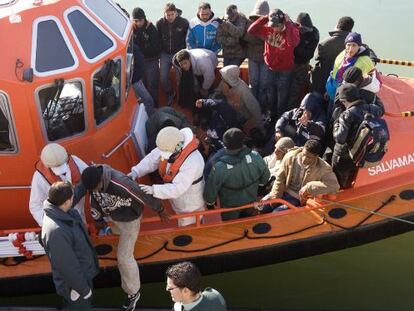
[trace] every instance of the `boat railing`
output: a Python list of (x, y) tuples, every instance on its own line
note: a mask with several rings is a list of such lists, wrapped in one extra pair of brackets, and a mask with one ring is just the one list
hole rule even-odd
[[(307, 212), (319, 209), (326, 205), (317, 198), (312, 199), (308, 199), (306, 205), (299, 207), (297, 207), (282, 199), (273, 199), (262, 201), (258, 201), (238, 207), (230, 208), (222, 208), (217, 205), (215, 209), (195, 212), (182, 214), (175, 214), (170, 216), (170, 222), (176, 220), (191, 217), (196, 217), (196, 222), (191, 225), (183, 227), (171, 226), (158, 227), (150, 226), (147, 228), (143, 226), (140, 233), (150, 235), (156, 233), (164, 233), (168, 232), (213, 227), (234, 224), (243, 223), (247, 221), (284, 216), (288, 214), (294, 214)], [(221, 220), (221, 214), (230, 212), (246, 210), (254, 208), (256, 212), (252, 216), (223, 221)], [(273, 205), (278, 204), (289, 207), (285, 210), (274, 213), (261, 213), (262, 208), (267, 205)], [(149, 225), (162, 222), (158, 216), (153, 216), (144, 218), (141, 223)]]

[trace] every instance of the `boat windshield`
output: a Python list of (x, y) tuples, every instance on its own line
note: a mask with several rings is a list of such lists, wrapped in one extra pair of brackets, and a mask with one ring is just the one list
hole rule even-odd
[(64, 138), (69, 137), (82, 132), (85, 130), (85, 121), (83, 95), (82, 89), (82, 85), (79, 81), (66, 82), (62, 80), (57, 80), (55, 85), (39, 90), (39, 100), (45, 129), (47, 134), (48, 140), (53, 141)]
[(85, 5), (107, 26), (115, 33), (121, 38), (125, 37), (127, 33), (127, 28), (129, 21), (127, 17), (112, 1), (104, 0), (85, 0)]

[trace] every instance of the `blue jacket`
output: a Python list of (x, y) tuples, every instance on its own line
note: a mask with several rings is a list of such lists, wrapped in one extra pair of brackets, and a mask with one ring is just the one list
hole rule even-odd
[(190, 20), (188, 33), (187, 34), (187, 45), (189, 49), (202, 48), (210, 50), (216, 53), (221, 49), (221, 45), (217, 42), (216, 37), (218, 25), (219, 25), (217, 21), (214, 21), (214, 12), (210, 19), (206, 22), (201, 21), (198, 16)]

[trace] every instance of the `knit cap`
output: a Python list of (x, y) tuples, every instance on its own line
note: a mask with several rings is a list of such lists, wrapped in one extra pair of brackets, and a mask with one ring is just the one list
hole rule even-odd
[(146, 16), (144, 10), (141, 8), (137, 7), (133, 9), (132, 16), (133, 19), (142, 19), (146, 18)]
[(224, 133), (223, 138), (223, 142), (225, 146), (228, 150), (235, 150), (240, 149), (242, 148), (244, 143), (245, 135), (240, 129), (236, 128), (230, 128)]
[(160, 130), (156, 138), (156, 145), (161, 151), (174, 153), (176, 150), (177, 145), (181, 142), (184, 142), (184, 136), (183, 134), (178, 128), (170, 126), (168, 126)]
[(363, 75), (361, 69), (357, 67), (353, 66), (352, 66), (347, 69), (346, 70), (343, 75), (343, 80), (348, 83), (355, 83), (359, 84), (363, 79)]
[(346, 84), (341, 85), (338, 90), (339, 98), (342, 102), (344, 100), (348, 102), (353, 102), (359, 99), (359, 93), (357, 88), (354, 84), (348, 83), (344, 83)]
[(266, 16), (268, 15), (270, 10), (269, 5), (267, 1), (258, 0), (257, 2), (256, 0), (255, 6), (252, 12), (249, 17), (249, 18), (254, 17)]
[(360, 34), (356, 32), (350, 32), (347, 36), (345, 40), (345, 44), (348, 43), (352, 42), (358, 44), (358, 46), (361, 46), (362, 44), (362, 38)]

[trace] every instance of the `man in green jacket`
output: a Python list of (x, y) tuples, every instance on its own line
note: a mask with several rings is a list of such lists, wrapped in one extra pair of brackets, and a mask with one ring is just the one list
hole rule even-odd
[(171, 299), (175, 302), (174, 307), (174, 311), (212, 311), (210, 310), (219, 311), (223, 311), (227, 310), (226, 304), (224, 298), (217, 290), (208, 287), (203, 291), (201, 291), (201, 275), (199, 269), (192, 262), (182, 262), (168, 268), (166, 272), (167, 278), (167, 283), (166, 290), (171, 294)]
[[(243, 132), (237, 128), (231, 128), (224, 133), (223, 138), (223, 142), (225, 146), (225, 152), (214, 165), (206, 182), (204, 193), (204, 198), (208, 206), (212, 207), (219, 196), (221, 208), (232, 208), (237, 207), (257, 201), (257, 193), (259, 185), (265, 185), (269, 179), (270, 173), (266, 164), (260, 155), (256, 152), (246, 147), (243, 143), (245, 136)], [(244, 210), (222, 213), (222, 220), (228, 220), (235, 219), (252, 215), (253, 208)]]

